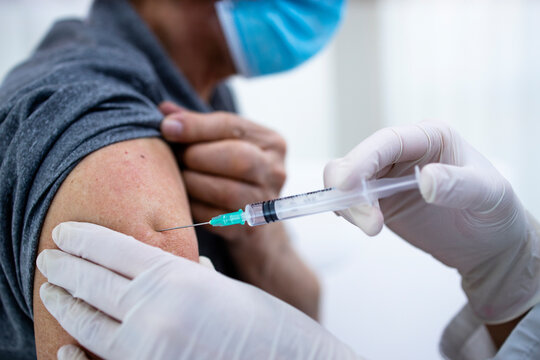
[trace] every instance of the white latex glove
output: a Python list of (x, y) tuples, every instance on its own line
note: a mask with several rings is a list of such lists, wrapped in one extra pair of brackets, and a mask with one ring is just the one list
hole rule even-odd
[(528, 216), (509, 184), (487, 160), (445, 124), (427, 122), (412, 126), (389, 128), (379, 131), (365, 140), (343, 158), (332, 161), (325, 169), (325, 186), (351, 189), (359, 185), (363, 178), (397, 177), (412, 174), (416, 165), (421, 167), (420, 191), (408, 191), (383, 200), (373, 206), (361, 206), (343, 211), (341, 215), (371, 236), (379, 233), (384, 223), (397, 234), (415, 246), (429, 253), (446, 265), (456, 268), (462, 276), (462, 286), (476, 314), (487, 323), (502, 323), (518, 317), (540, 301), (540, 257), (538, 235), (533, 229), (530, 222), (534, 220)]
[[(40, 288), (40, 296), (45, 306), (65, 330), (87, 349), (103, 358), (114, 359), (239, 359), (285, 358), (340, 359), (356, 358), (352, 351), (309, 317), (278, 299), (254, 287), (228, 278), (200, 265), (145, 244), (123, 234), (92, 224), (71, 222), (58, 225), (53, 232), (53, 239), (61, 250), (44, 250), (37, 259), (38, 268), (49, 280)], [(82, 356), (71, 346), (60, 350), (59, 357), (65, 359), (73, 353), (73, 359)]]

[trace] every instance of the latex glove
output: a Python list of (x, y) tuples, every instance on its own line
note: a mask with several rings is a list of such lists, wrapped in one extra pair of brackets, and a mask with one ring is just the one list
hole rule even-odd
[(442, 262), (457, 269), (462, 276), (462, 286), (476, 314), (487, 323), (502, 323), (518, 317), (540, 301), (540, 257), (538, 235), (531, 225), (531, 221), (509, 184), (487, 160), (449, 127), (439, 123), (426, 122), (415, 126), (389, 128), (379, 131), (365, 140), (343, 158), (332, 161), (325, 169), (325, 186), (351, 189), (359, 185), (363, 178), (397, 177), (412, 174), (416, 165), (421, 167), (420, 191), (410, 191), (382, 200), (373, 206), (360, 206), (341, 212), (344, 217), (370, 235), (375, 235), (380, 231), (384, 223), (397, 234), (415, 246), (429, 253)]
[(57, 353), (57, 359), (60, 360), (88, 360), (88, 358), (83, 350), (79, 347), (75, 345), (71, 344), (67, 345), (65, 345), (60, 348)]
[(292, 307), (254, 287), (228, 278), (197, 264), (137, 241), (133, 238), (97, 225), (71, 222), (58, 225), (53, 232), (53, 240), (61, 250), (44, 250), (37, 259), (38, 268), (48, 280), (40, 289), (41, 298), (45, 306), (67, 332), (89, 351), (108, 359), (234, 359), (283, 358), (356, 358), (352, 351), (325, 330), (320, 325)]

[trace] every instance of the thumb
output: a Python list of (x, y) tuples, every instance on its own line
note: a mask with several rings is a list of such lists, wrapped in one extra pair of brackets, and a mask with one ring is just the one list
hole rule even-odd
[(57, 353), (57, 359), (60, 360), (88, 360), (87, 356), (81, 348), (75, 345), (71, 344), (69, 345), (65, 345), (60, 348)]
[(209, 113), (200, 113), (184, 110), (182, 112), (170, 114), (163, 121), (161, 125), (161, 132), (165, 139), (169, 141), (187, 144), (218, 141), (229, 139), (244, 139), (249, 138), (250, 133), (257, 132), (254, 125), (234, 114), (221, 112)]
[(364, 204), (352, 207), (337, 213), (354, 225), (358, 227), (369, 236), (374, 236), (380, 233), (384, 224), (384, 218), (377, 202), (375, 206)]
[(159, 105), (159, 109), (161, 113), (165, 116), (168, 116), (174, 113), (179, 113), (186, 110), (186, 109), (180, 106), (173, 102), (169, 101), (164, 101)]
[[(369, 236), (374, 236), (381, 232), (384, 222), (384, 218), (377, 202), (375, 205), (365, 204), (354, 206), (348, 209), (336, 212), (348, 221), (362, 230)], [(352, 163), (345, 158), (330, 161), (325, 167), (323, 176), (325, 187), (334, 187), (339, 188), (349, 176), (351, 173)]]
[(482, 212), (489, 212), (495, 208), (500, 202), (505, 193), (505, 182), (501, 181), (501, 177), (497, 175), (493, 176), (490, 171), (484, 171), (469, 167), (463, 167), (441, 164), (429, 164), (422, 169), (420, 179), (420, 191), (426, 202), (441, 206), (459, 209), (467, 209)]
[(174, 113), (165, 117), (161, 124), (161, 132), (163, 136), (166, 140), (175, 142), (182, 138), (184, 131), (184, 125), (181, 114)]

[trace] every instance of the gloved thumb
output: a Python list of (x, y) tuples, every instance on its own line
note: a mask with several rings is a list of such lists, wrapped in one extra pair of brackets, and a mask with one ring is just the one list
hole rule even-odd
[(384, 223), (384, 218), (377, 202), (375, 206), (364, 204), (352, 207), (348, 209), (338, 212), (338, 214), (345, 218), (348, 221), (362, 230), (369, 236), (375, 236), (379, 234), (383, 227)]
[(489, 171), (487, 171), (471, 167), (461, 167), (436, 163), (438, 164), (428, 164), (422, 169), (420, 179), (420, 191), (426, 202), (441, 206), (459, 209), (467, 209), (480, 212), (489, 212), (495, 208), (500, 202), (505, 193), (505, 184), (495, 179), (499, 179), (501, 177), (494, 176), (490, 176)]
[[(377, 202), (375, 205), (367, 204), (358, 205), (342, 211), (336, 212), (348, 221), (361, 229), (369, 236), (375, 236), (381, 231), (384, 223), (384, 219)], [(328, 163), (324, 170), (324, 179), (325, 187), (335, 187), (339, 188), (350, 175), (352, 170), (352, 165), (348, 160), (343, 158), (334, 160)]]
[(75, 345), (71, 344), (69, 345), (65, 345), (60, 348), (57, 353), (57, 359), (60, 360), (88, 360), (87, 356), (86, 355), (82, 349)]
[(209, 269), (214, 270), (215, 270), (215, 268), (212, 262), (208, 257), (204, 256), (199, 256), (199, 264)]

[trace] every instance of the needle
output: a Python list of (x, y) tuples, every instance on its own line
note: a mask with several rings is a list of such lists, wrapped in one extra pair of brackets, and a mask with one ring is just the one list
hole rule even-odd
[(190, 225), (184, 226), (176, 227), (160, 230), (157, 231), (159, 232), (163, 232), (167, 231), (180, 229), (192, 227), (196, 227), (198, 226), (210, 224), (210, 222), (204, 222), (206, 223), (202, 223)]

